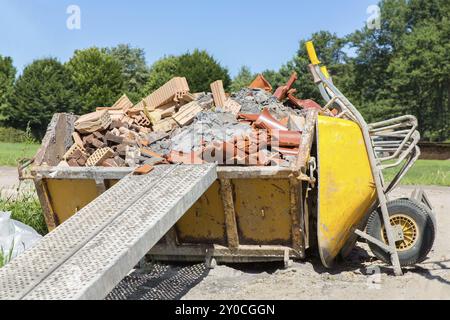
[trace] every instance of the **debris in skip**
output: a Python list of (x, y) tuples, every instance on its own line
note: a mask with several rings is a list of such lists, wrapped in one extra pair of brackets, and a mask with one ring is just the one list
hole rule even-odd
[(76, 122), (73, 134), (73, 144), (67, 151), (59, 165), (74, 167), (121, 167), (125, 166), (132, 167), (172, 163), (196, 164), (207, 163), (216, 163), (220, 165), (245, 166), (264, 166), (275, 165), (289, 167), (299, 152), (306, 111), (315, 108), (319, 113), (330, 116), (335, 115), (312, 100), (300, 100), (294, 96), (296, 90), (291, 88), (297, 79), (297, 74), (293, 73), (286, 85), (279, 88), (272, 94), (272, 86), (262, 75), (258, 75), (250, 85), (236, 93), (226, 94), (221, 79), (211, 84), (211, 93), (191, 93), (188, 82), (185, 77), (175, 77), (135, 105), (124, 94), (112, 107), (98, 107), (95, 112), (80, 116)]

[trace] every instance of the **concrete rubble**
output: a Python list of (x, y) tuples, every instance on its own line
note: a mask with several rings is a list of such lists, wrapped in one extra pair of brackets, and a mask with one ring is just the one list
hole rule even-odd
[(176, 77), (135, 105), (124, 94), (113, 106), (97, 108), (95, 112), (79, 117), (75, 124), (75, 131), (72, 136), (75, 143), (65, 153), (61, 166), (145, 167), (145, 170), (150, 170), (149, 166), (171, 163), (180, 163), (191, 164), (213, 162), (224, 165), (266, 166), (270, 165), (289, 166), (300, 151), (302, 129), (305, 123), (306, 110), (313, 108), (326, 115), (334, 116), (312, 100), (300, 100), (294, 96), (295, 92), (292, 86), (298, 78), (294, 72), (286, 85), (279, 88), (272, 95), (272, 86), (262, 75), (258, 75), (249, 87), (232, 94), (226, 94), (221, 79), (210, 84), (212, 93), (191, 93), (186, 78)]

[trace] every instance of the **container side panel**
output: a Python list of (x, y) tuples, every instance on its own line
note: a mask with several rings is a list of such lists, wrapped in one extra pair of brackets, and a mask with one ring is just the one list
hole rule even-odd
[(97, 198), (98, 195), (95, 182), (94, 180), (74, 180), (66, 179), (62, 180), (56, 179), (47, 179), (46, 181), (49, 193), (49, 197), (51, 202), (51, 205), (57, 218), (59, 223), (61, 224), (92, 201)]
[(259, 245), (292, 245), (292, 219), (290, 213), (290, 206), (289, 179), (271, 179), (267, 180), (259, 179), (237, 179), (233, 180), (235, 195), (235, 205), (240, 243), (250, 245), (254, 244)]
[(226, 245), (226, 239), (225, 220), (223, 204), (220, 195), (220, 185), (217, 180), (208, 190), (189, 210), (180, 220), (176, 225), (179, 242), (183, 243), (217, 244)]

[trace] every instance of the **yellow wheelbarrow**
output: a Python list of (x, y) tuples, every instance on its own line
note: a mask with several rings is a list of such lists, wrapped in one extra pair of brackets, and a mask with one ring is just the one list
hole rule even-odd
[[(324, 265), (329, 267), (339, 253), (347, 254), (356, 239), (354, 235), (347, 238), (350, 231), (367, 241), (374, 255), (386, 262), (392, 262), (396, 276), (402, 274), (401, 266), (411, 265), (423, 261), (431, 249), (434, 241), (436, 224), (431, 205), (423, 191), (417, 189), (409, 199), (388, 200), (389, 193), (395, 188), (420, 155), (420, 151), (417, 145), (420, 139), (420, 133), (416, 130), (418, 123), (414, 116), (404, 116), (368, 125), (362, 116), (352, 104), (335, 86), (325, 66), (321, 66), (312, 42), (307, 42), (307, 50), (311, 62), (309, 68), (320, 91), (327, 104), (324, 109), (337, 109), (337, 118), (319, 118), (317, 139), (318, 149), (318, 199), (317, 232), (320, 256)], [(387, 186), (383, 178), (383, 170), (393, 167), (400, 167), (394, 178)], [(351, 140), (343, 136), (343, 132), (353, 131)]]

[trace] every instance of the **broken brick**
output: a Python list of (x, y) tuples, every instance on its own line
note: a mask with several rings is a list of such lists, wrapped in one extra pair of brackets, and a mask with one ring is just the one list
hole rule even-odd
[(134, 170), (133, 174), (136, 175), (144, 175), (149, 173), (154, 170), (154, 167), (148, 164), (144, 164), (146, 165), (143, 165)]
[(141, 155), (145, 157), (151, 158), (154, 157), (158, 158), (162, 158), (162, 156), (161, 155), (157, 153), (152, 151), (152, 150), (144, 148), (141, 148), (140, 151), (141, 151)]
[(90, 133), (101, 130), (105, 130), (109, 127), (112, 122), (111, 118), (106, 110), (102, 111), (99, 111), (84, 115), (79, 118), (75, 123), (75, 129), (80, 133)]
[(79, 166), (78, 162), (74, 159), (71, 159), (67, 161), (68, 165), (71, 167), (79, 167)]
[(179, 112), (175, 114), (172, 118), (182, 127), (189, 124), (194, 120), (195, 116), (203, 110), (201, 106), (195, 101), (194, 101), (180, 108)]
[(121, 121), (112, 121), (111, 126), (110, 124), (110, 129), (117, 129), (124, 126), (128, 126), (128, 124)]
[(80, 136), (77, 132), (73, 132), (72, 135), (73, 139), (75, 143), (76, 144), (80, 147), (82, 148), (84, 145), (83, 141)]
[(105, 147), (105, 143), (104, 142), (99, 140), (95, 138), (93, 138), (92, 141), (91, 145), (95, 147), (96, 148), (101, 148)]
[(124, 158), (123, 160), (120, 156), (116, 156), (115, 155), (114, 160), (117, 164), (120, 167), (124, 166), (126, 164)]
[(110, 158), (111, 159), (108, 159), (104, 160), (101, 164), (101, 166), (106, 167), (118, 167), (118, 164), (114, 161), (116, 160), (114, 160)]
[(88, 156), (83, 155), (82, 157), (81, 155), (81, 157), (77, 159), (77, 163), (81, 166), (85, 166), (87, 162)]
[(176, 95), (184, 94), (190, 91), (186, 78), (182, 77), (175, 77), (166, 83), (161, 87), (144, 99), (137, 105), (130, 110), (135, 109), (141, 111), (145, 108), (149, 111), (153, 111), (158, 107), (162, 105), (166, 104), (174, 100)]
[(223, 85), (223, 80), (219, 80), (212, 83), (211, 84), (211, 91), (213, 95), (214, 101), (216, 107), (224, 107), (226, 101), (226, 97)]
[(92, 142), (94, 138), (95, 138), (93, 134), (89, 134), (89, 135), (83, 137), (83, 139), (82, 139), (84, 144), (87, 144), (92, 145)]
[(267, 108), (265, 108), (261, 114), (255, 122), (255, 126), (256, 126), (262, 129), (270, 129), (283, 130), (287, 130), (287, 127), (282, 124), (278, 121), (272, 116)]
[(253, 81), (249, 86), (249, 88), (254, 89), (258, 89), (258, 88), (266, 91), (267, 92), (272, 92), (273, 89), (270, 83), (266, 80), (262, 74), (259, 74)]
[(109, 148), (103, 148), (96, 150), (88, 159), (86, 165), (90, 167), (96, 166), (100, 164), (107, 159), (112, 157), (114, 154), (113, 150)]
[(271, 145), (279, 146), (284, 147), (299, 147), (301, 143), (301, 133), (297, 131), (279, 130), (272, 130), (270, 133), (271, 138), (270, 141)]
[(285, 86), (282, 86), (277, 89), (274, 94), (274, 95), (279, 101), (283, 101), (286, 98), (289, 91), (292, 87), (295, 82), (296, 80), (297, 82), (298, 77), (296, 72), (293, 72), (289, 80)]
[(104, 135), (97, 131), (95, 132), (93, 132), (94, 137), (98, 139), (98, 140), (102, 140)]
[(80, 157), (80, 154), (86, 154), (84, 148), (80, 147), (78, 144), (74, 143), (65, 154), (64, 153), (63, 159), (66, 160), (73, 157), (73, 154), (78, 151), (79, 153), (75, 159), (75, 160)]
[(106, 140), (115, 144), (122, 144), (124, 140), (124, 138), (113, 134), (111, 132), (107, 132), (105, 136)]

